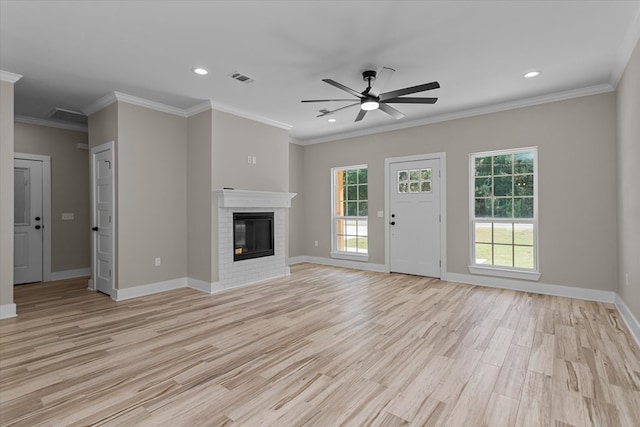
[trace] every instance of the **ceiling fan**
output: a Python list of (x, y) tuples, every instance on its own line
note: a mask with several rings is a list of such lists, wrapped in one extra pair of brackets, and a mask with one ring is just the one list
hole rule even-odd
[[(417, 104), (435, 104), (438, 98), (428, 97), (403, 97), (401, 96), (415, 93), (440, 88), (438, 81), (433, 82), (388, 92), (380, 93), (395, 71), (396, 70), (387, 67), (383, 67), (379, 74), (372, 70), (363, 71), (363, 80), (367, 82), (367, 87), (364, 91), (360, 93), (331, 79), (323, 79), (323, 81), (348, 93), (358, 98), (360, 101), (331, 111), (324, 109), (318, 117), (322, 117), (353, 106), (360, 105), (360, 111), (356, 117), (355, 122), (362, 120), (368, 111), (379, 109), (397, 119), (405, 118), (405, 114), (387, 104), (394, 103)], [(353, 99), (322, 99), (320, 100), (302, 100), (303, 103), (318, 102), (334, 102), (353, 101)]]

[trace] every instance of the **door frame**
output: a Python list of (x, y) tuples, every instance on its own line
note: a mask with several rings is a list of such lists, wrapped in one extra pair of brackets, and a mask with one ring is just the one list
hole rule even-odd
[(51, 199), (51, 161), (50, 156), (15, 152), (14, 155), (14, 160), (19, 160), (38, 161), (42, 162), (42, 167), (43, 215), (42, 226), (43, 224), (42, 273), (42, 282), (51, 281), (51, 226), (52, 222)]
[[(99, 153), (106, 151), (111, 151), (112, 171), (111, 177), (112, 195), (112, 263), (111, 289), (110, 294), (111, 298), (115, 298), (116, 286), (116, 280), (115, 280), (117, 269), (117, 248), (115, 243), (116, 237), (116, 223), (117, 219), (116, 210), (116, 197), (115, 182), (116, 176), (115, 145), (115, 141), (110, 141), (90, 148), (90, 175), (91, 183), (90, 187), (91, 199), (90, 213), (91, 217), (91, 227), (94, 227), (97, 222), (96, 197), (95, 190), (96, 171), (94, 170), (95, 156)], [(94, 279), (96, 272), (96, 259), (97, 253), (95, 245), (95, 234), (91, 231), (91, 277), (88, 281), (88, 290), (97, 291)]]
[(440, 214), (441, 218), (440, 225), (440, 250), (441, 254), (440, 277), (441, 280), (446, 280), (447, 264), (447, 202), (446, 161), (446, 153), (443, 152), (425, 154), (386, 158), (384, 163), (385, 167), (384, 192), (385, 214), (385, 272), (390, 273), (390, 242), (391, 244), (390, 233), (389, 214), (391, 210), (389, 192), (391, 179), (389, 171), (391, 163), (426, 160), (439, 160), (440, 166)]

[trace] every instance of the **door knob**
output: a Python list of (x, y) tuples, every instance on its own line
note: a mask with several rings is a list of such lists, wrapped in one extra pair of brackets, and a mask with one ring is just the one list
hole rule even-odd
[(36, 230), (40, 230), (41, 228), (41, 226), (40, 225), (36, 225), (35, 228)]
[(391, 221), (390, 224), (390, 225), (394, 226), (392, 225), (395, 225), (395, 221)]
[(36, 221), (40, 221), (42, 219), (38, 216), (36, 217), (35, 218)]
[(98, 231), (98, 227), (96, 226), (94, 227), (92, 227), (92, 231)]

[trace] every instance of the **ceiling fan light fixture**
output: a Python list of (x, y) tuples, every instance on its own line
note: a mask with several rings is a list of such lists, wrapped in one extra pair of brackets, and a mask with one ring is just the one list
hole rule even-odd
[(531, 71), (524, 74), (524, 77), (528, 79), (531, 78), (539, 76), (541, 74), (540, 71)]
[(367, 111), (375, 110), (379, 108), (379, 102), (375, 100), (367, 99), (369, 100), (364, 100), (361, 104), (361, 109)]
[(196, 74), (202, 76), (208, 75), (209, 73), (207, 69), (196, 67), (198, 68), (194, 68), (193, 71)]
[(328, 119), (328, 122), (333, 123), (337, 121), (335, 118), (332, 118)]

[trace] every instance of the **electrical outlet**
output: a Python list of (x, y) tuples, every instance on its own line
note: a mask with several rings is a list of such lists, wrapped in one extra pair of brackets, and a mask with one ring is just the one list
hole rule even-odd
[(252, 162), (252, 156), (250, 155), (248, 155), (248, 164), (251, 164)]
[(258, 157), (254, 156), (252, 158), (252, 163), (255, 165), (257, 162), (257, 158)]
[(74, 213), (62, 213), (61, 218), (61, 220), (74, 220)]
[(156, 258), (155, 259), (155, 266), (160, 266), (161, 264), (161, 259), (162, 258), (158, 257)]
[(317, 247), (319, 246), (319, 243), (316, 239), (314, 242), (314, 246)]

